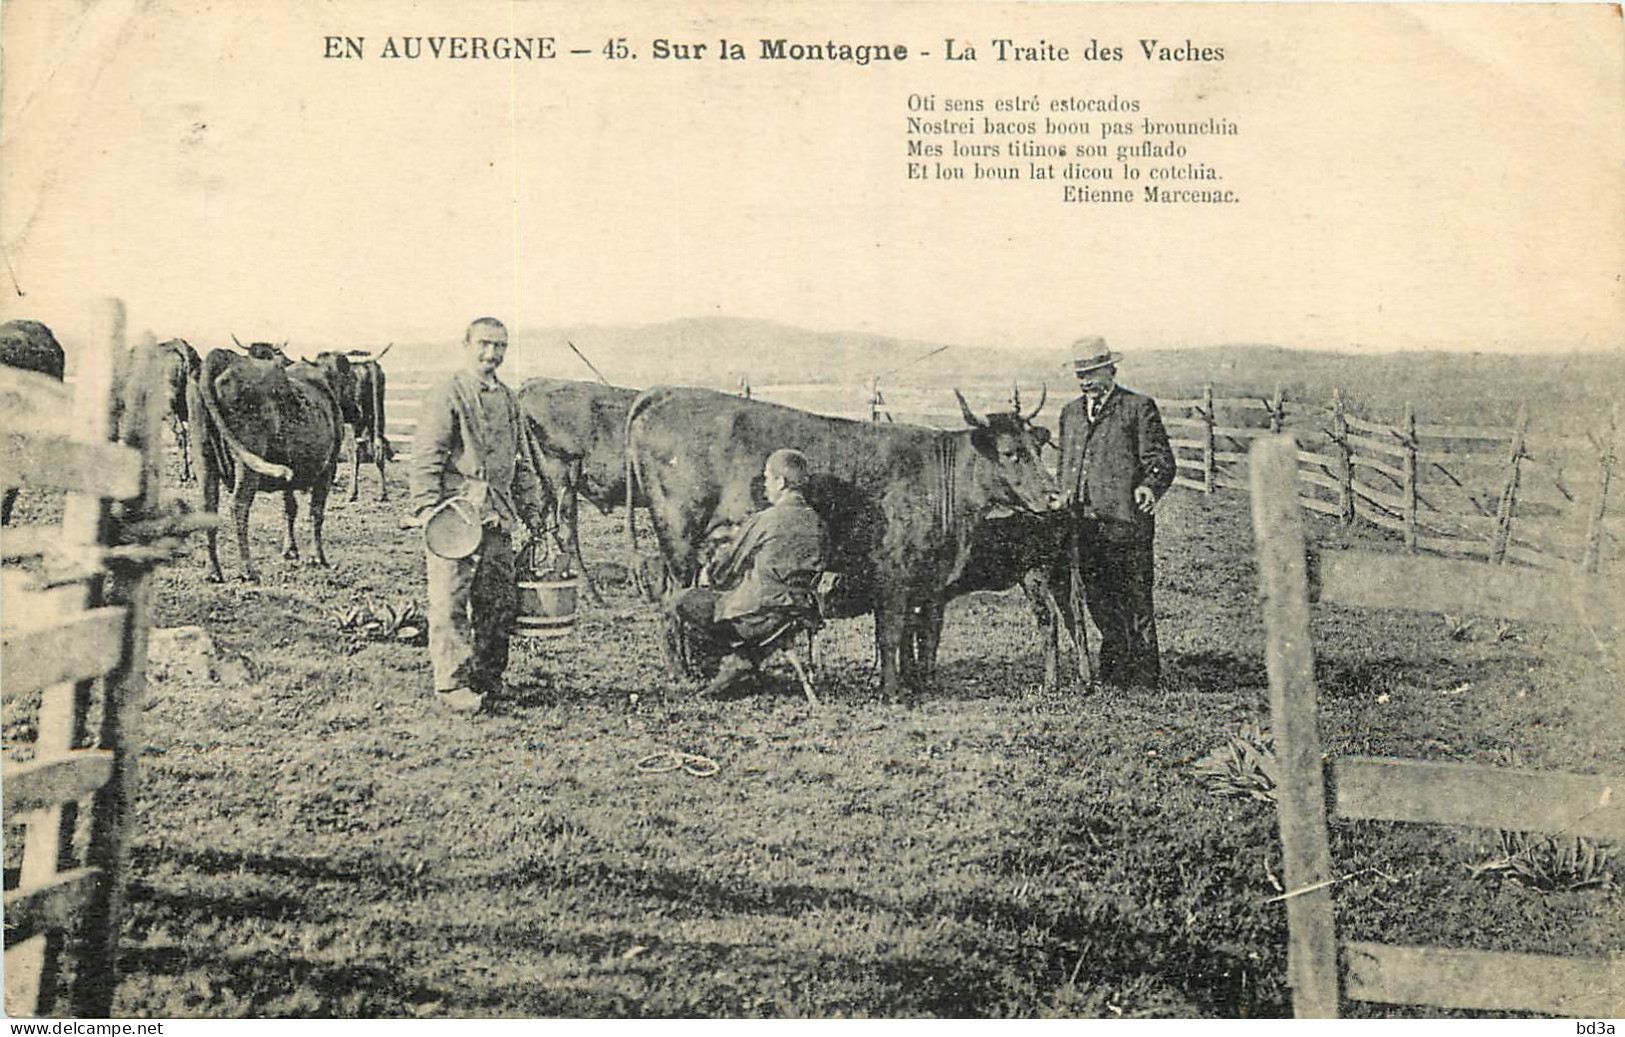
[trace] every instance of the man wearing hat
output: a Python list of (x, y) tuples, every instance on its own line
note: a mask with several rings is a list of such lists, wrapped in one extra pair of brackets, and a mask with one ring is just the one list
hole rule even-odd
[(1059, 506), (1069, 509), (1074, 519), (1075, 555), (1090, 615), (1101, 632), (1100, 679), (1107, 684), (1124, 687), (1156, 685), (1160, 677), (1160, 661), (1152, 598), (1154, 516), (1161, 498), (1174, 483), (1174, 456), (1155, 401), (1115, 384), (1116, 364), (1121, 356), (1108, 350), (1104, 338), (1088, 337), (1076, 341), (1072, 355), (1081, 395), (1063, 409), (1060, 418)]
[(409, 471), (414, 510), (420, 523), (426, 523), (429, 647), (436, 700), (447, 709), (461, 713), (478, 713), (488, 695), (504, 695), (510, 633), (517, 614), (514, 553), (510, 537), (522, 522), (538, 535), (543, 527), (544, 505), (527, 421), (512, 390), (495, 377), (509, 347), (506, 327), (493, 317), (474, 320), (465, 331), (462, 368), (435, 386), (425, 398), (415, 433)]

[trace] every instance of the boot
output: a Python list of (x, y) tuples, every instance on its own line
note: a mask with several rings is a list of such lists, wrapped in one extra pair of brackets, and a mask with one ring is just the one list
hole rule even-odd
[(714, 696), (730, 689), (742, 680), (755, 672), (755, 665), (737, 654), (730, 654), (722, 659), (718, 667), (716, 675), (700, 693), (701, 697)]

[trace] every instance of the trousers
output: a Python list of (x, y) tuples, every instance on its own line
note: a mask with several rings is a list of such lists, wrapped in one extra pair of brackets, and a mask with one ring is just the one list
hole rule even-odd
[(720, 592), (707, 588), (690, 588), (680, 593), (672, 603), (672, 612), (687, 624), (696, 636), (720, 646), (737, 639), (751, 641), (765, 636), (782, 626), (790, 615), (786, 610), (766, 609), (727, 620), (715, 620), (715, 612), (721, 598)]
[(1153, 603), (1154, 555), (1152, 539), (1144, 537), (1125, 537), (1107, 521), (1084, 518), (1076, 525), (1080, 574), (1089, 613), (1101, 633), (1099, 677), (1103, 683), (1124, 687), (1157, 685), (1161, 676), (1160, 655)]
[(464, 559), (446, 559), (426, 551), (428, 594), (429, 649), (435, 690), (440, 692), (466, 686), (481, 694), (500, 691), (509, 656), (509, 640), (517, 614), (514, 553), (508, 534), (499, 528), (485, 527), (479, 549)]

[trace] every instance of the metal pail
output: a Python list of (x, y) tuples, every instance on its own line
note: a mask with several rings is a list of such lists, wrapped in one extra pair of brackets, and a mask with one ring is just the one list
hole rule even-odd
[(423, 535), (428, 550), (440, 557), (452, 560), (466, 558), (478, 549), (483, 535), (478, 514), (470, 501), (460, 497), (453, 497), (443, 502), (430, 512), (423, 524)]

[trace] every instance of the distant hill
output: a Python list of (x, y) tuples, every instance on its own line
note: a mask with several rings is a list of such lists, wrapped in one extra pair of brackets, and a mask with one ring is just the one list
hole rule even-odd
[[(895, 370), (911, 384), (950, 384), (955, 379), (1001, 379), (1014, 362), (1023, 369), (1038, 370), (1048, 363), (1062, 374), (1063, 350), (1025, 351), (963, 347), (856, 332), (818, 332), (762, 320), (723, 318), (696, 318), (639, 326), (576, 326), (516, 329), (508, 362), (516, 378), (539, 375), (591, 379), (591, 370), (568, 349), (572, 341), (612, 383), (628, 385), (649, 385), (676, 381), (732, 389), (743, 376), (753, 383), (867, 384), (875, 377)], [(455, 366), (457, 341), (445, 342), (396, 345), (402, 365), (427, 369)], [(938, 349), (942, 352), (925, 360), (920, 359)]]
[[(728, 318), (697, 318), (640, 326), (570, 326), (516, 329), (505, 375), (513, 385), (535, 375), (588, 379), (594, 375), (565, 345), (572, 341), (612, 383), (634, 386), (679, 383), (734, 390), (745, 377), (753, 386), (794, 385), (842, 387), (861, 394), (878, 374), (884, 390), (944, 390), (957, 384), (973, 399), (1007, 395), (1011, 381), (1020, 381), (1024, 398), (1034, 400), (1039, 382), (1048, 382), (1052, 400), (1069, 398), (1075, 391), (1064, 347), (1035, 349), (976, 348), (854, 332), (817, 332), (768, 321)], [(1530, 403), (1533, 428), (1555, 431), (1595, 428), (1625, 390), (1625, 354), (1511, 355), (1437, 351), (1368, 353), (1292, 350), (1267, 345), (1221, 344), (1205, 347), (1137, 351), (1127, 345), (1119, 374), (1125, 385), (1160, 396), (1196, 396), (1209, 380), (1220, 396), (1269, 395), (1278, 384), (1292, 397), (1328, 401), (1333, 387), (1342, 388), (1356, 411), (1375, 417), (1398, 416), (1408, 398), (1426, 420), (1509, 424), (1522, 401)], [(459, 363), (458, 340), (396, 344), (387, 364), (394, 371), (448, 370)]]

